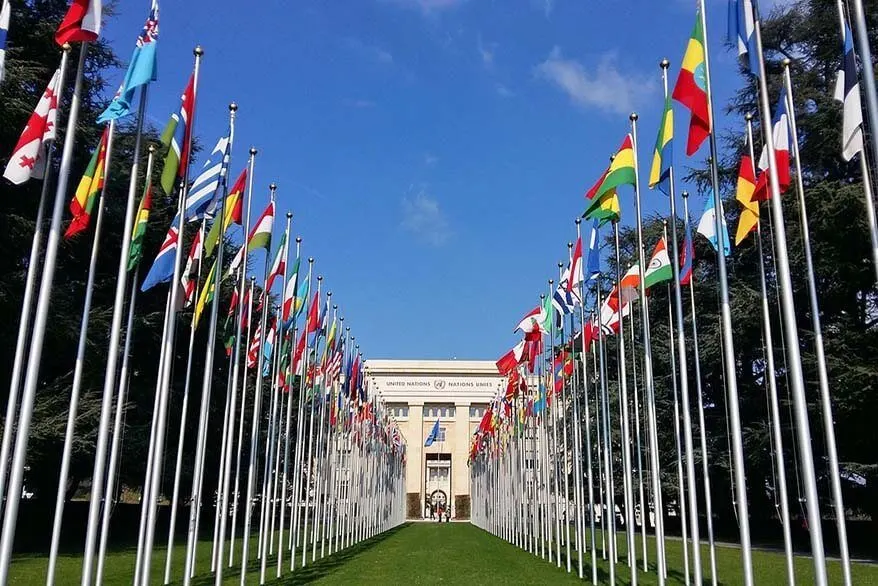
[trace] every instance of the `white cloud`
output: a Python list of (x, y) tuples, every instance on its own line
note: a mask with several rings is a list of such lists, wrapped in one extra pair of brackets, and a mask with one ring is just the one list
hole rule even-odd
[(439, 162), (439, 157), (432, 153), (428, 152), (424, 154), (424, 164), (427, 166), (432, 166)]
[(657, 79), (630, 72), (624, 72), (619, 70), (615, 53), (610, 52), (603, 55), (593, 70), (587, 70), (578, 60), (565, 58), (557, 45), (551, 52), (546, 60), (535, 67), (536, 76), (549, 82), (568, 95), (573, 102), (583, 107), (593, 107), (610, 113), (627, 114), (634, 110), (644, 97), (649, 97), (658, 87)]
[(498, 43), (484, 43), (480, 34), (478, 37), (478, 51), (481, 58), (482, 62), (486, 69), (492, 69), (494, 64), (494, 58)]
[(444, 245), (451, 236), (451, 232), (448, 221), (440, 208), (438, 201), (427, 193), (426, 189), (422, 187), (414, 195), (403, 197), (402, 202), (402, 219), (401, 226), (425, 244), (436, 247)]
[(497, 94), (501, 97), (506, 98), (510, 98), (515, 96), (514, 92), (504, 85), (498, 82), (495, 87)]
[(394, 61), (393, 55), (388, 51), (377, 46), (368, 44), (356, 38), (350, 38), (346, 40), (349, 47), (361, 55), (374, 62), (387, 65), (392, 65)]

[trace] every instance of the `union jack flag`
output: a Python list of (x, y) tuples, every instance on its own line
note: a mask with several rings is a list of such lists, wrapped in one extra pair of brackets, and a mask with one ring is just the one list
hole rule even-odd
[(158, 39), (159, 29), (159, 10), (157, 0), (153, 0), (150, 11), (142, 30), (136, 41), (137, 48), (153, 43)]

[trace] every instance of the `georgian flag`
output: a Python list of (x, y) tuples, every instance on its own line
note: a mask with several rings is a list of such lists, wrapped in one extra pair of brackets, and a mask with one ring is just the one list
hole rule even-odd
[(844, 53), (838, 74), (834, 97), (838, 101), (843, 102), (842, 157), (849, 162), (855, 155), (863, 151), (863, 121), (860, 92), (856, 61), (856, 57), (852, 43), (852, 34), (850, 28), (845, 24), (844, 39)]
[[(773, 135), (775, 151), (775, 158), (778, 177), (780, 194), (785, 193), (791, 183), (790, 172), (790, 159), (791, 131), (789, 115), (789, 104), (788, 95), (785, 88), (781, 91), (773, 122)], [(767, 201), (771, 195), (769, 187), (769, 162), (767, 149), (764, 147), (757, 167), (762, 171), (757, 180), (757, 184), (751, 201)]]
[(45, 166), (45, 156), (43, 145), (49, 141), (54, 141), (56, 137), (58, 98), (60, 91), (61, 75), (60, 68), (54, 74), (27, 123), (13, 151), (4, 173), (4, 177), (14, 184), (18, 185), (26, 182), (32, 177), (39, 179), (43, 177)]
[(89, 42), (94, 41), (99, 37), (101, 26), (102, 5), (100, 0), (73, 0), (63, 20), (55, 34), (55, 42), (62, 47), (65, 43), (80, 42)]

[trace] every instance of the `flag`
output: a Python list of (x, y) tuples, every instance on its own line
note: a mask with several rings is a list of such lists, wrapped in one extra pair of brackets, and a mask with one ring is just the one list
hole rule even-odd
[(693, 271), (694, 251), (691, 230), (691, 223), (687, 220), (685, 227), (685, 235), (683, 247), (681, 251), (680, 268), (680, 285), (687, 285), (690, 283)]
[(755, 28), (754, 9), (752, 0), (730, 0), (728, 6), (728, 42), (736, 44), (738, 55), (745, 69), (754, 75), (759, 76), (759, 66), (757, 54), (755, 47)]
[(522, 340), (503, 356), (495, 362), (499, 373), (502, 376), (506, 376), (521, 364), (522, 364), (525, 358), (525, 341)]
[(227, 357), (231, 357), (236, 335), (233, 324), (239, 299), (237, 286), (232, 290), (232, 296), (223, 328), (224, 332), (225, 341), (224, 345)]
[(195, 234), (181, 279), (181, 285), (183, 294), (181, 302), (183, 307), (189, 307), (193, 303), (199, 269), (203, 256), (203, 230), (199, 229)]
[(297, 257), (292, 270), (291, 275), (286, 284), (282, 304), (282, 320), (284, 324), (284, 328), (289, 328), (296, 312), (295, 304), (296, 306), (296, 296), (298, 285), (298, 277), (300, 262), (300, 258)]
[(849, 27), (845, 24), (843, 44), (844, 52), (836, 83), (834, 98), (843, 104), (842, 155), (846, 161), (850, 161), (855, 155), (863, 151), (863, 119), (856, 59), (852, 42), (852, 33)]
[(180, 218), (178, 213), (172, 221), (167, 234), (162, 244), (150, 270), (141, 286), (141, 291), (145, 292), (159, 283), (165, 283), (170, 281), (173, 276), (176, 257), (176, 251), (178, 244), (178, 237)]
[(216, 261), (214, 263), (210, 270), (200, 291), (193, 315), (193, 327), (197, 328), (205, 309), (209, 303), (213, 301), (216, 285), (216, 276), (218, 269)]
[(280, 244), (270, 268), (265, 290), (270, 292), (276, 278), (280, 277), (281, 279), (286, 274), (287, 250), (287, 235), (286, 231), (282, 235)]
[(0, 83), (2, 83), (5, 73), (5, 62), (7, 38), (10, 24), (11, 10), (11, 6), (9, 0), (3, 0), (2, 7), (0, 10)]
[(320, 327), (319, 310), (320, 299), (319, 298), (319, 292), (315, 292), (314, 296), (310, 305), (308, 318), (306, 324), (306, 334), (312, 334), (318, 332)]
[[(622, 294), (621, 299), (623, 305), (626, 305), (633, 300), (638, 299), (641, 276), (639, 264), (635, 263), (628, 270), (622, 278), (620, 282)], [(620, 302), (619, 290), (615, 285), (605, 303), (609, 305), (614, 311), (617, 310)]]
[(101, 0), (73, 0), (65, 16), (55, 34), (55, 42), (62, 47), (65, 43), (82, 42), (96, 41), (100, 34), (102, 9)]
[(269, 376), (270, 372), (271, 363), (277, 330), (277, 323), (276, 319), (273, 319), (266, 336), (263, 348), (263, 367), (262, 372), (263, 376)]
[(202, 220), (205, 216), (212, 217), (211, 211), (216, 208), (216, 200), (220, 184), (226, 177), (230, 160), (231, 134), (231, 128), (226, 135), (220, 138), (203, 167), (201, 172), (192, 184), (188, 190), (185, 205), (185, 217), (188, 222)]
[(255, 368), (258, 362), (259, 352), (261, 345), (261, 324), (257, 324), (251, 341), (248, 349), (247, 358), (247, 368)]
[(634, 154), (632, 138), (630, 134), (628, 134), (614, 157), (602, 180), (587, 196), (593, 202), (601, 199), (604, 195), (613, 191), (618, 187), (622, 185), (636, 185), (636, 176), (634, 162)]
[(670, 173), (673, 162), (673, 135), (674, 127), (672, 101), (669, 96), (665, 101), (665, 106), (654, 152), (650, 174), (649, 185), (651, 189), (657, 187), (666, 195), (670, 195)]
[(614, 222), (620, 220), (621, 209), (619, 199), (615, 190), (613, 190), (594, 200), (584, 214), (585, 219), (593, 220), (597, 222), (599, 227), (609, 222)]
[(582, 260), (582, 242), (581, 237), (578, 237), (575, 245), (571, 262), (570, 273), (570, 277), (567, 281), (567, 291), (570, 292), (576, 291), (578, 294), (578, 286), (583, 281)]
[(545, 318), (542, 314), (544, 309), (540, 306), (538, 306), (530, 311), (519, 323), (513, 331), (514, 332), (520, 330), (525, 333), (540, 330)]
[(272, 200), (257, 221), (251, 230), (246, 246), (241, 246), (229, 267), (228, 274), (235, 272), (244, 260), (246, 254), (260, 248), (268, 250), (270, 246), (275, 212), (275, 202)]
[(711, 132), (711, 120), (708, 102), (704, 38), (700, 12), (696, 16), (696, 22), (684, 56), (682, 66), (672, 94), (673, 99), (685, 106), (691, 113), (690, 125), (686, 152), (688, 157), (693, 155), (700, 147)]
[(664, 282), (673, 280), (673, 270), (667, 249), (666, 239), (662, 237), (657, 244), (644, 274), (644, 285), (645, 289), (649, 289), (655, 285)]
[(54, 141), (57, 135), (57, 120), (58, 98), (61, 73), (59, 68), (54, 74), (29, 119), (14, 149), (4, 172), (4, 177), (14, 184), (19, 185), (27, 181), (32, 177), (42, 179), (46, 162), (43, 145), (50, 141)]
[(756, 187), (755, 172), (752, 160), (748, 155), (742, 156), (737, 182), (736, 199), (741, 206), (735, 241), (737, 246), (756, 228), (759, 222), (759, 203), (751, 200)]
[(141, 199), (135, 221), (129, 249), (128, 270), (131, 271), (134, 267), (138, 265), (142, 257), (142, 247), (148, 225), (148, 221), (151, 208), (152, 190), (152, 186), (150, 183)]
[(205, 253), (207, 256), (211, 255), (220, 238), (229, 228), (234, 223), (240, 225), (242, 220), (242, 201), (243, 193), (246, 187), (247, 179), (247, 169), (245, 168), (241, 173), (226, 197), (224, 203), (219, 207), (218, 212), (222, 218), (214, 221), (205, 240)]
[(131, 114), (131, 105), (135, 98), (137, 89), (157, 79), (157, 60), (156, 50), (159, 31), (159, 12), (157, 0), (153, 0), (150, 11), (141, 32), (136, 41), (136, 45), (123, 80), (122, 90), (111, 102), (107, 108), (98, 118), (98, 124), (121, 118)]
[(560, 316), (572, 314), (577, 306), (582, 304), (578, 291), (573, 291), (568, 289), (568, 284), (571, 280), (569, 267), (563, 273), (558, 285), (553, 294), (551, 304), (556, 309), (560, 320)]
[(161, 144), (168, 148), (164, 161), (161, 179), (161, 185), (166, 194), (170, 195), (176, 186), (178, 179), (182, 179), (188, 162), (189, 155), (188, 150), (190, 142), (189, 138), (195, 99), (194, 86), (194, 73), (193, 73), (181, 97), (181, 104), (180, 111), (172, 115), (161, 136)]
[(598, 233), (600, 225), (599, 220), (595, 219), (593, 223), (589, 241), (589, 247), (587, 268), (587, 272), (590, 280), (600, 274), (600, 252), (598, 242)]
[(428, 435), (425, 440), (424, 447), (430, 447), (434, 442), (438, 440), (439, 432), (439, 425), (440, 421), (437, 418), (432, 429)]
[(88, 228), (95, 202), (100, 194), (104, 185), (106, 172), (106, 163), (109, 129), (105, 127), (98, 146), (95, 150), (74, 195), (69, 207), (73, 217), (65, 235), (68, 239)]
[[(705, 207), (704, 212), (698, 225), (697, 232), (705, 236), (711, 244), (715, 250), (719, 250), (718, 238), (716, 232), (716, 215), (714, 204), (714, 196), (713, 191), (709, 192)], [(721, 207), (720, 213), (722, 214), (722, 226), (723, 252), (726, 257), (730, 256), (731, 249), (724, 212)]]
[[(773, 121), (773, 128), (772, 133), (774, 140), (776, 166), (778, 175), (779, 189), (780, 194), (785, 193), (791, 183), (790, 172), (790, 159), (791, 129), (789, 117), (788, 102), (786, 89), (782, 88)], [(758, 177), (752, 199), (756, 201), (765, 201), (769, 199), (771, 194), (769, 187), (769, 162), (767, 149), (763, 147), (759, 163), (759, 168), (762, 172)]]

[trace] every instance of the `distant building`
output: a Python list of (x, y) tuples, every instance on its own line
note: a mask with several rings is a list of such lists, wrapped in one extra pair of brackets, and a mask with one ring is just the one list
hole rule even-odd
[[(467, 464), (470, 440), (490, 402), (497, 396), (504, 384), (493, 361), (435, 360), (366, 360), (365, 375), (371, 392), (379, 394), (398, 423), (406, 442), (407, 456), (406, 486), (409, 518), (429, 517), (428, 503), (435, 507), (451, 505), (453, 517), (464, 518), (469, 516), (470, 502), (470, 476)], [(430, 447), (425, 447), (425, 441), (439, 420), (438, 436)]]

